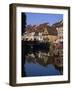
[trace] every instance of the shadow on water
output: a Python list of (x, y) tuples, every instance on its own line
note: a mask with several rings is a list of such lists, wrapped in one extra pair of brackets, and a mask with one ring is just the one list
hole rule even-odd
[[(21, 60), (22, 69), (21, 67), (21, 74), (22, 72), (21, 76), (26, 76), (26, 73), (24, 67), (23, 67), (25, 63), (25, 62), (24, 49), (24, 43), (22, 39), (21, 46), (22, 44), (21, 48), (22, 54), (21, 58), (22, 62)], [(23, 13), (21, 15), (21, 22), (22, 20), (21, 24), (22, 22), (21, 26), (22, 24), (21, 28), (22, 26), (21, 30), (21, 34), (22, 36), (25, 31), (26, 25), (26, 15), (27, 14)]]
[(47, 43), (33, 42), (23, 41), (22, 44), (23, 49), (22, 47), (23, 51), (22, 49), (22, 77), (23, 77), (27, 76), (25, 77), (33, 76), (48, 76), (51, 75), (49, 76), (54, 75), (63, 75), (63, 57), (61, 56), (50, 56), (49, 53), (49, 43)]

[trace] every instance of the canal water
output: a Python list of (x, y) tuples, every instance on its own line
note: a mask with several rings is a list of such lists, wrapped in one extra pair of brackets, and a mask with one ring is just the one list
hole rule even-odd
[(32, 52), (33, 51), (29, 52), (28, 52), (23, 55), (22, 66), (22, 77), (29, 77), (33, 76), (31, 77), (36, 76), (49, 76), (58, 75), (62, 75), (63, 73), (63, 64), (62, 66), (63, 60), (62, 62), (63, 58), (61, 57), (57, 57), (59, 56), (55, 57), (51, 56), (50, 57), (49, 52), (45, 51), (47, 52), (43, 51), (36, 51)]

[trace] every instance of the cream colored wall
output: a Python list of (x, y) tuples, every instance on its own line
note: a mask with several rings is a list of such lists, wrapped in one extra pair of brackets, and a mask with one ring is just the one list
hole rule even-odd
[(49, 35), (48, 36), (50, 42), (51, 42), (55, 41), (58, 37), (57, 36)]
[(47, 36), (43, 36), (43, 38), (47, 40), (47, 39), (51, 42), (55, 41), (58, 37), (59, 36), (49, 35)]
[(61, 37), (63, 36), (63, 27), (59, 27), (58, 29), (57, 27), (58, 36)]

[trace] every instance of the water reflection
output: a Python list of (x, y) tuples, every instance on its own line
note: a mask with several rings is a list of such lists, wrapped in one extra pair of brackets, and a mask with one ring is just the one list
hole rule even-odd
[(29, 52), (24, 54), (24, 60), (25, 62), (23, 64), (23, 70), (25, 71), (22, 71), (22, 76), (27, 76), (25, 77), (34, 76), (47, 76), (51, 75), (49, 76), (54, 75), (62, 75), (63, 73), (63, 57), (61, 56), (51, 56), (50, 57), (49, 52), (45, 51), (35, 51), (33, 52)]

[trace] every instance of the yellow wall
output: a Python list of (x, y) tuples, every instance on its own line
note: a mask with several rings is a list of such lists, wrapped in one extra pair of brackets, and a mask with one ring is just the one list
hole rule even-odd
[(49, 41), (53, 42), (54, 41), (58, 38), (57, 36), (49, 35), (48, 34)]
[(55, 41), (58, 37), (58, 36), (49, 35), (47, 36), (43, 36), (44, 39), (49, 39), (50, 43), (51, 42)]

